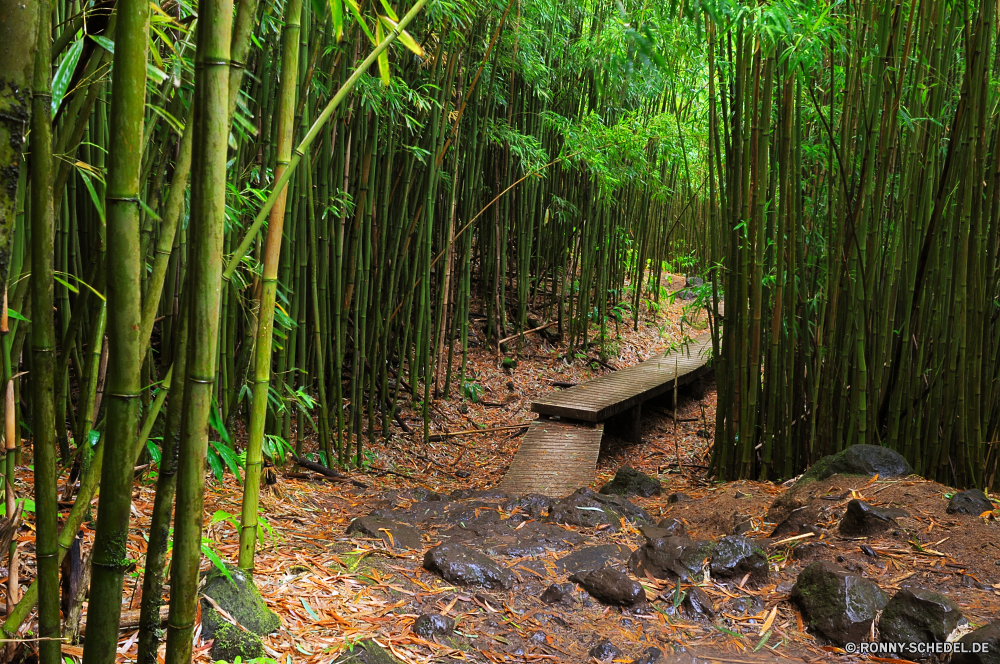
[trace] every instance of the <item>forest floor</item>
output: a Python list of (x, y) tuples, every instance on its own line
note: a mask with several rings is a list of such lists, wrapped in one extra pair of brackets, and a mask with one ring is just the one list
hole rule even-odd
[[(514, 503), (487, 491), (500, 482), (525, 429), (501, 429), (531, 421), (531, 398), (555, 389), (552, 381), (578, 383), (610, 370), (587, 359), (564, 362), (565, 349), (532, 334), (515, 369), (503, 370), (495, 346), (471, 349), (468, 372), (480, 389), (477, 402), (455, 398), (434, 402), (432, 434), (480, 430), (423, 444), (419, 413), (407, 401), (399, 414), (413, 434), (393, 423), (391, 440), (370, 444), (367, 472), (351, 474), (367, 489), (280, 467), (278, 484), (263, 491), (260, 509), (269, 527), (256, 558), (255, 580), (265, 601), (281, 618), (284, 628), (265, 639), (266, 652), (277, 661), (327, 664), (360, 642), (372, 639), (407, 663), (453, 660), (484, 662), (591, 662), (590, 649), (605, 638), (617, 647), (616, 662), (636, 661), (652, 646), (667, 653), (662, 662), (858, 661), (808, 632), (788, 595), (799, 571), (813, 560), (830, 560), (876, 581), (889, 595), (904, 582), (930, 586), (957, 601), (968, 621), (979, 626), (1000, 615), (1000, 527), (995, 520), (945, 514), (947, 487), (913, 476), (888, 480), (835, 476), (818, 484), (814, 494), (830, 497), (830, 519), (836, 518), (851, 497), (862, 497), (877, 505), (903, 505), (912, 516), (899, 519), (905, 533), (870, 539), (880, 557), (865, 556), (856, 542), (835, 536), (775, 544), (767, 539), (775, 524), (767, 521), (768, 508), (785, 487), (757, 482), (716, 483), (706, 478), (715, 413), (715, 391), (710, 376), (682, 394), (676, 422), (663, 411), (644, 411), (642, 444), (630, 445), (606, 436), (592, 488), (599, 489), (625, 464), (661, 480), (663, 492), (650, 498), (629, 498), (657, 521), (671, 516), (682, 521), (691, 539), (715, 539), (739, 531), (766, 544), (773, 570), (765, 582), (700, 583), (715, 607), (712, 619), (696, 619), (676, 608), (674, 584), (643, 578), (648, 601), (627, 610), (602, 605), (578, 590), (565, 603), (545, 604), (538, 598), (550, 584), (565, 582), (570, 570), (558, 562), (565, 553), (603, 556), (616, 567), (644, 540), (633, 525), (593, 528), (566, 526), (574, 545), (503, 561), (518, 580), (512, 590), (455, 587), (423, 568), (424, 551), (463, 530), (488, 539), (495, 534), (517, 539), (519, 527), (536, 521)], [(643, 315), (637, 331), (625, 322), (607, 362), (617, 367), (635, 364), (700, 331), (679, 298)], [(233, 517), (239, 513), (242, 486), (228, 473), (222, 484), (210, 479), (206, 510), (206, 536), (222, 559), (235, 563), (239, 544)], [(419, 523), (423, 549), (399, 549), (383, 539), (344, 534), (349, 523), (376, 510), (402, 518), (422, 508), (439, 516)], [(141, 564), (155, 484), (147, 478), (135, 483), (131, 556)], [(458, 621), (451, 637), (423, 638), (412, 632), (413, 619), (423, 613), (439, 613)], [(126, 576), (123, 624), (138, 617), (140, 573)], [(18, 537), (25, 552), (22, 585), (33, 577), (31, 519)], [(136, 652), (136, 629), (123, 627), (118, 662), (129, 662)], [(195, 661), (209, 662), (210, 643), (197, 641)], [(30, 494), (31, 472), (26, 466), (19, 477), (19, 490)], [(78, 660), (83, 648), (67, 644), (64, 654)], [(920, 552), (906, 540), (912, 536), (925, 545)]]

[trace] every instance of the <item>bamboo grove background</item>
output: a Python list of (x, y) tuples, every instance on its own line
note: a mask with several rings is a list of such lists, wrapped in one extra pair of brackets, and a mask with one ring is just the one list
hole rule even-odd
[[(257, 496), (264, 461), (312, 453), (326, 465), (364, 467), (367, 440), (390, 434), (397, 404), (405, 393), (421, 407), (427, 437), (434, 400), (468, 398), (465, 364), (470, 342), (490, 344), (553, 319), (568, 345), (567, 362), (591, 349), (611, 353), (618, 328), (659, 303), (666, 261), (707, 277), (697, 304), (711, 309), (719, 400), (712, 468), (717, 477), (789, 478), (819, 457), (854, 443), (885, 444), (902, 451), (920, 473), (959, 486), (997, 484), (1000, 160), (995, 86), (997, 3), (967, 0), (652, 3), (420, 0), (410, 7), (339, 0), (155, 2), (0, 2), (0, 179), (0, 275), (7, 287), (2, 320), (6, 515), (22, 508), (11, 482), (18, 462), (34, 464), (38, 576), (22, 599), (10, 595), (5, 631), (11, 635), (37, 605), (41, 661), (58, 661), (58, 568), (100, 485), (85, 661), (114, 658), (134, 462), (147, 454), (160, 468), (144, 580), (140, 653), (153, 662), (169, 540), (173, 537), (168, 660), (190, 659), (206, 461), (215, 473), (246, 471), (239, 566), (251, 570), (258, 531)], [(76, 498), (60, 528), (56, 501)]]
[(998, 303), (1000, 194), (996, 79), (998, 67), (996, 2), (887, 2), (865, 1), (797, 6), (726, 7), (707, 24), (706, 56), (709, 86), (705, 154), (709, 194), (709, 218), (700, 255), (725, 299), (726, 334), (718, 339), (719, 402), (713, 464), (721, 477), (789, 478), (818, 457), (857, 443), (886, 445), (902, 452), (922, 475), (959, 486), (996, 486), (1000, 416)]

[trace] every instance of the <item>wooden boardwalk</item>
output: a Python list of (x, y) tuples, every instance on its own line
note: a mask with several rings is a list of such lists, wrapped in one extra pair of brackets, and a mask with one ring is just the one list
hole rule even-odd
[(553, 496), (561, 496), (572, 492), (575, 488), (589, 484), (593, 479), (603, 433), (603, 424), (584, 425), (547, 419), (538, 419), (532, 422), (499, 488), (510, 493), (540, 493)]
[(510, 493), (541, 493), (554, 496), (563, 496), (593, 481), (604, 429), (603, 422), (611, 418), (630, 420), (637, 437), (642, 402), (673, 392), (675, 385), (685, 385), (708, 371), (706, 364), (712, 353), (711, 335), (705, 333), (676, 350), (650, 359), (628, 368), (603, 375), (585, 383), (551, 394), (532, 403), (532, 410), (542, 416), (531, 424), (499, 488)]
[(674, 352), (654, 357), (631, 367), (603, 375), (585, 383), (554, 393), (532, 403), (532, 411), (544, 415), (590, 422), (599, 422), (624, 412), (650, 399), (673, 391), (675, 375), (679, 386), (697, 379), (710, 356), (712, 349), (711, 337), (706, 332)]

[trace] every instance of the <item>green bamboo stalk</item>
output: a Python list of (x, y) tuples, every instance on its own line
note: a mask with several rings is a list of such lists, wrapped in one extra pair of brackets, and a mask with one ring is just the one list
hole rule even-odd
[(198, 155), (191, 200), (191, 228), (192, 236), (187, 358), (180, 437), (170, 603), (166, 643), (166, 661), (170, 664), (182, 664), (191, 661), (198, 597), (204, 503), (205, 468), (208, 442), (208, 424), (217, 370), (222, 281), (221, 276), (226, 194), (226, 159), (229, 129), (229, 61), (231, 53), (233, 0), (210, 0), (199, 5), (199, 29), (196, 63), (197, 72), (194, 123)]
[(87, 635), (83, 660), (89, 664), (113, 661), (116, 652), (124, 572), (130, 565), (126, 548), (130, 518), (134, 459), (130, 453), (138, 430), (141, 389), (142, 344), (138, 336), (141, 322), (141, 276), (139, 200), (141, 154), (136, 148), (143, 135), (143, 119), (146, 83), (146, 53), (148, 44), (149, 6), (137, 0), (125, 0), (118, 8), (120, 22), (114, 58), (113, 95), (110, 115), (109, 160), (106, 196), (108, 252), (115, 258), (107, 265), (109, 358), (107, 376), (108, 411), (106, 437), (109, 441), (108, 462), (101, 469), (102, 500), (99, 506), (92, 560), (92, 574)]
[(31, 222), (32, 264), (31, 285), (32, 307), (32, 358), (31, 367), (34, 485), (36, 540), (36, 565), (40, 591), (38, 616), (39, 660), (40, 664), (55, 664), (61, 661), (58, 553), (57, 543), (58, 527), (54, 385), (56, 330), (53, 316), (55, 217), (52, 193), (53, 163), (51, 152), (51, 60), (50, 49), (51, 15), (44, 5), (38, 5), (37, 30), (31, 105)]

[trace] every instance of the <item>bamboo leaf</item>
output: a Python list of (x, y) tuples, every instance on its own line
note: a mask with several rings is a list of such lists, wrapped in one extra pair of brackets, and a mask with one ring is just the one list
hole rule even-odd
[(53, 78), (52, 85), (52, 116), (54, 118), (68, 89), (68, 87), (79, 61), (83, 48), (84, 43), (82, 37), (73, 43), (60, 63)]
[(343, 38), (343, 9), (342, 0), (330, 0), (330, 8), (334, 32), (337, 43), (341, 42)]
[(201, 547), (202, 553), (214, 564), (216, 568), (220, 570), (226, 578), (235, 584), (235, 582), (228, 568), (211, 546), (207, 540), (203, 540)]
[(398, 17), (387, 0), (380, 0), (382, 5), (386, 12), (386, 14), (394, 23), (398, 23), (399, 20)]
[(159, 465), (161, 460), (161, 453), (159, 448), (151, 440), (147, 440), (146, 445), (151, 458), (154, 464)]
[[(426, 55), (418, 42), (408, 33), (404, 30), (400, 30), (398, 39), (407, 48), (422, 59)], [(386, 27), (391, 31), (397, 28), (398, 20), (380, 15), (379, 18), (381, 22), (385, 23)]]
[(370, 30), (360, 12), (360, 7), (356, 1), (357, 0), (346, 0), (351, 12), (370, 41), (375, 45), (379, 43)]
[[(381, 80), (384, 87), (388, 87), (390, 83), (390, 73), (388, 57), (388, 50), (383, 50), (378, 57), (378, 66)], [(379, 43), (383, 40), (382, 22), (376, 22), (376, 39)]]

